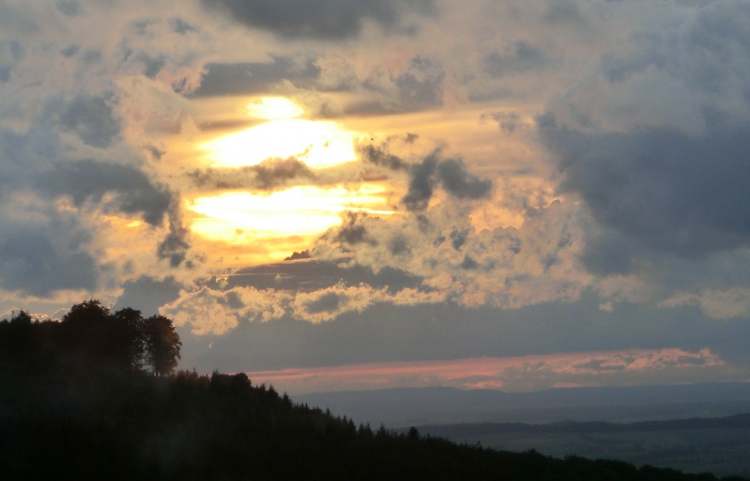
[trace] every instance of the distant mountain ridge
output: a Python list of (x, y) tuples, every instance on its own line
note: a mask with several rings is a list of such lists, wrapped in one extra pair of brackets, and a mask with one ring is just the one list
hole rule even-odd
[(528, 433), (574, 433), (597, 432), (617, 432), (672, 431), (702, 429), (743, 429), (750, 430), (750, 412), (731, 416), (714, 418), (695, 418), (658, 421), (646, 421), (630, 423), (598, 422), (579, 422), (569, 421), (544, 424), (514, 423), (475, 423), (419, 426), (423, 432), (439, 435), (440, 431), (449, 431), (455, 433), (466, 432), (477, 433), (483, 430), (487, 432)]
[(721, 417), (750, 412), (750, 383), (704, 383), (696, 384), (619, 387), (592, 387), (555, 389), (535, 392), (517, 393), (489, 390), (462, 390), (450, 388), (412, 388), (365, 391), (346, 391), (297, 395), (297, 399), (332, 410), (352, 418), (356, 421), (397, 427), (415, 425), (503, 422), (518, 422), (534, 424), (568, 421), (587, 422), (632, 422), (674, 419)]

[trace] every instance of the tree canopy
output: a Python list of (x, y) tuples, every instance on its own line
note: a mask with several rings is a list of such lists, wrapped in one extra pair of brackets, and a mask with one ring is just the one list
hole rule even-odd
[(121, 309), (113, 312), (96, 300), (90, 300), (73, 306), (63, 317), (61, 321), (35, 321), (25, 312), (21, 311), (11, 319), (0, 322), (0, 365), (13, 366), (15, 370), (30, 373), (41, 370), (49, 372), (88, 373), (95, 371), (112, 371), (127, 372), (148, 371), (158, 375), (171, 374), (177, 366), (180, 356), (181, 341), (171, 319), (158, 315), (144, 318), (139, 311), (129, 308)]

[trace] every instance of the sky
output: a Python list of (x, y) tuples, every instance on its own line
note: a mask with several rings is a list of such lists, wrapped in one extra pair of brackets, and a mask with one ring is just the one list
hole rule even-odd
[(750, 380), (750, 205), (747, 186), (750, 181), (750, 3), (744, 0), (265, 0), (0, 0), (0, 318), (24, 308), (40, 318), (56, 318), (73, 304), (92, 297), (115, 309), (127, 306), (173, 318), (183, 338), (182, 368), (242, 372), (295, 393), (329, 390), (437, 386), (518, 391), (577, 386), (658, 384)]

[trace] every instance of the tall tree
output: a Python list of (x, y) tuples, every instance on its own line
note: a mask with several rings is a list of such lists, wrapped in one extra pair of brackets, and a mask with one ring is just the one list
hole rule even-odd
[(180, 354), (181, 342), (178, 334), (175, 329), (171, 320), (163, 316), (157, 315), (145, 319), (144, 324), (145, 344), (147, 360), (151, 367), (154, 373), (160, 376), (167, 375), (174, 371), (180, 358)]
[(140, 311), (130, 308), (124, 308), (114, 313), (111, 317), (112, 354), (113, 360), (119, 367), (130, 370), (139, 370), (142, 366), (144, 362), (146, 343), (144, 328), (144, 320)]

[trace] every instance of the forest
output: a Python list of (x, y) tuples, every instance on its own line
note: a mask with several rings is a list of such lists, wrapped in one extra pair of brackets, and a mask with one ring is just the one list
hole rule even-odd
[(159, 315), (146, 318), (131, 308), (113, 312), (95, 300), (75, 305), (61, 320), (35, 320), (23, 311), (0, 323), (0, 475), (1, 479), (151, 480), (423, 480), (563, 480), (737, 481), (742, 478), (718, 478), (710, 474), (696, 475), (614, 461), (545, 457), (533, 451), (518, 453), (496, 451), (477, 445), (459, 445), (441, 439), (423, 436), (414, 428), (400, 433), (360, 424), (312, 406), (296, 403), (270, 386), (256, 385), (244, 374), (203, 374), (178, 370), (181, 342), (171, 319)]

